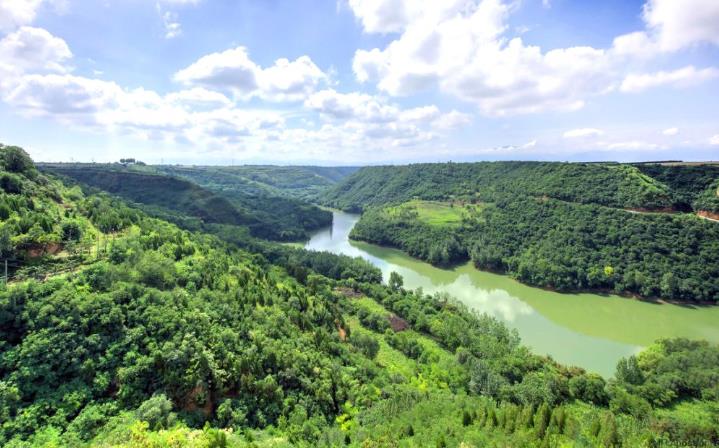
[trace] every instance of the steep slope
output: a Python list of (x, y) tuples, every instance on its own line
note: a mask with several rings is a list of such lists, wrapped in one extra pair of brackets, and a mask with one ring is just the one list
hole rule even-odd
[[(151, 217), (105, 194), (88, 195), (37, 171), (20, 148), (0, 147), (1, 196), (11, 213), (0, 218), (0, 225), (12, 231), (42, 206), (33, 238), (43, 242), (66, 228), (66, 237), (77, 238), (76, 227), (63, 225), (73, 218), (92, 244), (65, 245), (63, 254), (47, 253), (33, 260), (47, 274), (28, 280), (16, 277), (0, 288), (0, 444), (4, 447), (147, 447), (408, 446), (528, 446), (595, 445), (614, 446), (710, 445), (718, 442), (715, 378), (719, 375), (719, 348), (701, 342), (665, 341), (619, 363), (615, 381), (607, 383), (602, 377), (531, 354), (514, 332), (492, 318), (475, 314), (450, 298), (402, 289), (402, 279), (394, 276), (390, 287), (364, 280), (346, 268), (336, 281), (310, 271), (289, 272), (259, 255), (236, 249), (208, 235), (186, 232), (172, 224)], [(74, 257), (79, 263), (57, 273), (49, 268), (55, 261)], [(332, 255), (317, 253), (331, 264), (337, 260)], [(12, 246), (10, 252), (23, 252), (23, 246)]]
[(668, 186), (671, 190), (672, 199), (674, 203), (674, 208), (684, 211), (719, 211), (719, 199), (714, 199), (716, 196), (715, 192), (719, 186), (719, 165), (711, 164), (694, 164), (690, 165), (676, 164), (661, 164), (648, 163), (635, 165), (641, 172)]
[(161, 166), (155, 167), (158, 171), (171, 175), (186, 178), (213, 191), (240, 196), (282, 196), (311, 201), (315, 200), (318, 195), (357, 170), (353, 167), (280, 166), (247, 165), (248, 166), (219, 167), (205, 166)]
[(346, 210), (360, 210), (369, 206), (404, 202), (414, 198), (437, 200), (491, 201), (498, 195), (526, 195), (539, 197), (544, 196), (573, 202), (597, 204), (620, 208), (664, 209), (671, 206), (669, 187), (642, 174), (637, 168), (628, 165), (526, 162), (481, 162), (469, 163), (421, 164), (402, 166), (364, 167), (330, 190), (323, 197), (323, 201), (329, 205)]
[[(121, 165), (43, 164), (42, 169), (69, 177), (81, 183), (121, 196), (134, 202), (151, 207), (145, 209), (166, 219), (171, 219), (179, 224), (201, 228), (204, 223), (247, 227), (253, 236), (278, 240), (296, 240), (306, 238), (308, 231), (327, 225), (331, 222), (331, 215), (316, 207), (283, 197), (255, 197), (238, 194), (229, 197), (218, 194), (187, 180), (154, 173), (154, 167), (128, 168)], [(199, 223), (188, 222), (187, 217), (199, 219)]]

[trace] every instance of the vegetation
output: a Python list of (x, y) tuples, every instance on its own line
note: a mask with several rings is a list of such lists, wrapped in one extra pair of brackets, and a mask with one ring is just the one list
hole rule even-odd
[(428, 200), (475, 202), (493, 202), (497, 196), (520, 195), (547, 197), (574, 202), (624, 208), (662, 209), (671, 206), (671, 192), (667, 186), (645, 175), (635, 167), (627, 165), (532, 162), (482, 162), (470, 163), (420, 164), (401, 166), (364, 167), (327, 192), (324, 197), (324, 203), (348, 211), (359, 211), (371, 206), (403, 203), (416, 198)]
[(352, 238), (403, 249), (411, 255), (436, 264), (451, 264), (471, 259), (479, 268), (509, 273), (526, 284), (567, 291), (597, 289), (684, 301), (719, 301), (719, 226), (689, 215), (639, 214), (604, 207), (530, 198), (507, 198), (479, 210), (471, 209), (459, 227), (431, 225), (419, 220), (409, 207), (398, 213), (396, 207), (368, 209), (351, 232)]
[(217, 224), (244, 227), (255, 237), (284, 241), (305, 239), (309, 231), (328, 225), (331, 221), (331, 214), (316, 207), (291, 198), (275, 196), (251, 196), (243, 193), (220, 195), (184, 179), (155, 173), (152, 168), (144, 166), (125, 167), (121, 165), (84, 164), (47, 164), (42, 169), (69, 177), (83, 184), (104, 190), (143, 205), (145, 211), (165, 220), (169, 220), (192, 230), (208, 230), (207, 225)]
[(355, 239), (400, 248), (413, 256), (437, 265), (449, 265), (470, 260), (479, 268), (508, 273), (526, 284), (565, 291), (598, 290), (683, 301), (719, 302), (719, 227), (688, 214), (646, 213), (654, 209), (674, 208), (714, 212), (718, 206), (716, 166), (667, 167), (659, 165), (575, 164), (513, 162), (411, 165), (404, 167), (374, 167), (361, 170), (327, 193), (327, 203), (344, 208), (365, 210), (350, 236)]
[(260, 196), (287, 197), (309, 201), (313, 201), (325, 190), (343, 179), (358, 169), (354, 167), (283, 166), (244, 165), (246, 166), (218, 167), (208, 166), (204, 167), (192, 166), (158, 166), (157, 170), (166, 174), (187, 179), (212, 191), (232, 196)]
[[(511, 330), (491, 317), (475, 314), (448, 296), (405, 290), (401, 276), (393, 274), (388, 285), (379, 284), (376, 272), (351, 259), (332, 278), (319, 274), (337, 259), (323, 253), (304, 259), (303, 252), (275, 252), (281, 266), (262, 255), (201, 232), (191, 233), (103, 194), (87, 194), (39, 172), (20, 148), (0, 147), (0, 175), (13, 179), (13, 189), (3, 189), (2, 198), (8, 210), (0, 225), (14, 232), (25, 218), (32, 220), (35, 233), (12, 233), (7, 252), (23, 263), (10, 283), (0, 288), (0, 445), (11, 448), (69, 446), (135, 447), (366, 446), (709, 446), (719, 443), (719, 346), (683, 340), (661, 341), (640, 354), (620, 361), (615, 379), (608, 380), (531, 353)], [(24, 234), (35, 244), (58, 237), (63, 249), (25, 257)], [(30, 263), (45, 274), (28, 278), (16, 275)], [(63, 262), (63, 271), (50, 268)]]
[(719, 211), (719, 198), (716, 193), (719, 186), (719, 165), (712, 165), (708, 164), (702, 165), (660, 164), (638, 164), (637, 168), (645, 174), (665, 184), (671, 188), (674, 208), (681, 211), (704, 210), (715, 212)]

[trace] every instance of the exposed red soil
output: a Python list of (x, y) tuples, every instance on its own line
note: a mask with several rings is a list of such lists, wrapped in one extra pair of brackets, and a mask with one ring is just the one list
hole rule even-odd
[(719, 221), (719, 213), (707, 211), (705, 210), (701, 210), (697, 212), (697, 215), (703, 218)]
[(400, 332), (406, 330), (410, 328), (410, 326), (407, 321), (394, 314), (388, 315), (388, 319), (390, 326), (394, 332)]
[(59, 253), (63, 248), (62, 244), (56, 243), (44, 245), (34, 245), (30, 246), (26, 249), (26, 253), (29, 258), (37, 258), (48, 254), (53, 255)]

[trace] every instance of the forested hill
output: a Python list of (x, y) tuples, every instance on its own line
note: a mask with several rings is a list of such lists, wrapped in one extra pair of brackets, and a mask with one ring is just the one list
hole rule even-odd
[(223, 195), (212, 191), (187, 180), (158, 173), (154, 166), (124, 166), (120, 164), (42, 164), (41, 169), (68, 177), (86, 185), (107, 191), (145, 206), (145, 210), (155, 215), (193, 229), (203, 228), (207, 224), (238, 226), (247, 228), (253, 236), (276, 240), (300, 240), (307, 237), (307, 232), (329, 224), (331, 220), (331, 214), (312, 205), (288, 197), (268, 195), (254, 195), (241, 191)]
[(290, 264), (277, 265), (261, 255), (240, 250), (200, 231), (192, 233), (148, 215), (108, 193), (86, 193), (36, 169), (24, 150), (0, 145), (0, 241), (3, 258), (14, 260), (9, 282), (0, 283), (0, 446), (7, 448), (255, 447), (512, 446), (712, 446), (719, 442), (718, 408), (719, 348), (702, 341), (662, 340), (644, 352), (620, 361), (612, 381), (531, 353), (508, 328), (495, 319), (473, 313), (446, 295), (430, 296), (403, 288), (401, 277), (392, 274), (386, 287), (366, 262), (320, 253), (308, 258), (279, 257)]
[(491, 201), (499, 195), (526, 195), (538, 197), (544, 196), (572, 202), (594, 204), (620, 208), (663, 209), (672, 207), (671, 192), (666, 185), (644, 174), (637, 168), (630, 165), (535, 162), (481, 162), (469, 163), (416, 164), (403, 166), (364, 167), (327, 192), (323, 197), (324, 202), (332, 206), (347, 210), (360, 210), (368, 206), (403, 202), (415, 198), (435, 200)]
[(323, 192), (356, 171), (356, 167), (283, 166), (269, 166), (255, 165), (233, 166), (171, 166), (164, 165), (153, 167), (158, 171), (171, 175), (188, 179), (213, 191), (225, 194), (251, 196), (283, 196), (310, 201), (314, 201)]
[(681, 211), (695, 212), (705, 217), (716, 217), (719, 203), (717, 169), (712, 166), (683, 166), (518, 162), (484, 162), (467, 164), (427, 164), (363, 168), (329, 191), (324, 198), (326, 204), (350, 211), (364, 211), (350, 236), (355, 239), (399, 248), (414, 256), (437, 265), (449, 265), (470, 260), (479, 268), (503, 272), (531, 285), (566, 291), (591, 290), (611, 290), (618, 293), (682, 301), (719, 303), (719, 225)]
[(637, 168), (645, 174), (665, 184), (670, 187), (675, 209), (683, 211), (707, 211), (713, 213), (719, 213), (719, 164), (682, 164), (678, 163), (666, 164), (647, 163), (645, 164), (636, 164)]

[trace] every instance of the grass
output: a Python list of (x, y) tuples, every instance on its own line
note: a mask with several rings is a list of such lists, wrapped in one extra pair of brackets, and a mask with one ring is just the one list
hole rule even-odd
[[(460, 371), (454, 355), (448, 351), (431, 338), (427, 336), (412, 330), (406, 330), (406, 333), (423, 347), (426, 357), (424, 363), (413, 360), (400, 351), (389, 345), (384, 335), (362, 326), (356, 316), (348, 316), (346, 320), (350, 327), (352, 333), (370, 335), (377, 339), (380, 347), (375, 361), (390, 372), (399, 374), (411, 381), (415, 380), (433, 388), (446, 389), (452, 377), (458, 377)], [(379, 303), (368, 297), (352, 299), (358, 306), (376, 314), (386, 315), (391, 313)]]
[(368, 297), (364, 296), (359, 298), (353, 299), (353, 303), (359, 307), (364, 309), (372, 313), (378, 314), (384, 316), (391, 314), (383, 306), (374, 300)]
[(405, 210), (411, 210), (416, 212), (418, 220), (428, 225), (442, 227), (452, 227), (460, 225), (463, 218), (469, 214), (470, 210), (478, 210), (482, 205), (463, 204), (448, 202), (417, 200), (412, 200), (395, 207), (388, 209), (388, 213), (398, 214)]
[(385, 368), (391, 373), (398, 373), (408, 379), (416, 376), (417, 370), (417, 366), (415, 361), (409, 358), (399, 351), (390, 346), (385, 340), (384, 336), (362, 326), (357, 317), (350, 317), (345, 321), (349, 324), (352, 333), (371, 335), (377, 339), (380, 347), (375, 360), (379, 365)]

